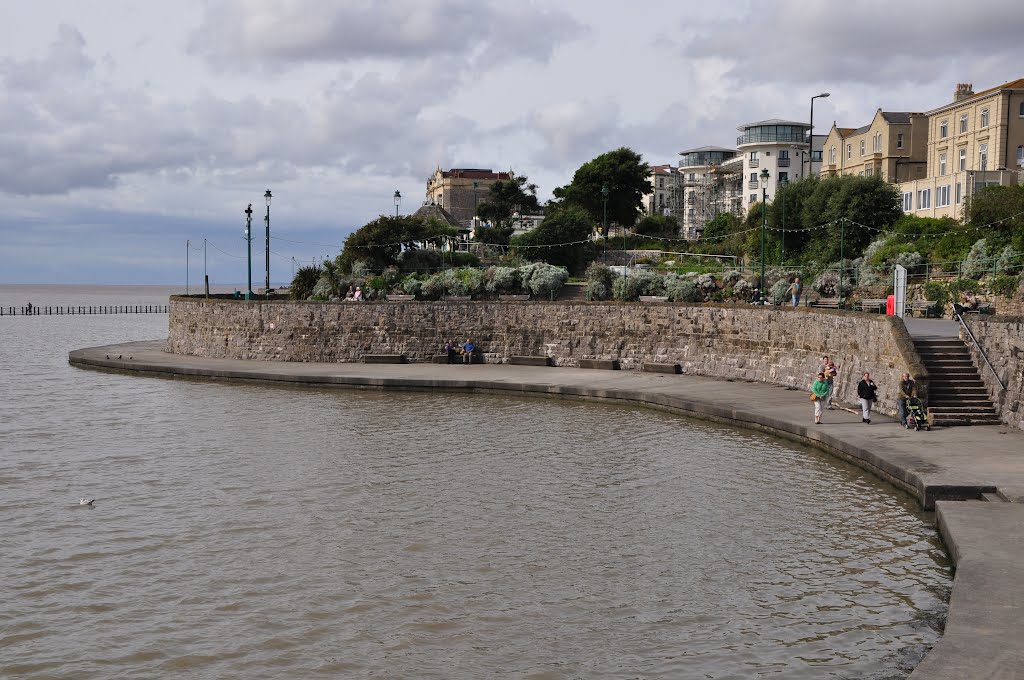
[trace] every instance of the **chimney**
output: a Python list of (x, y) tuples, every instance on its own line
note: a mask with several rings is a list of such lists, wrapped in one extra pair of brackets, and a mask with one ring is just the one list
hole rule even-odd
[(954, 97), (954, 101), (958, 102), (974, 95), (973, 87), (973, 83), (958, 83)]

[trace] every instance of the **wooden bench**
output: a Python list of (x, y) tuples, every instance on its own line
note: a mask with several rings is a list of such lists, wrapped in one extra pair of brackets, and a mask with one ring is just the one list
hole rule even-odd
[(402, 364), (406, 363), (406, 357), (402, 354), (369, 354), (362, 357), (363, 363), (372, 364)]
[(916, 300), (906, 304), (905, 313), (913, 316), (913, 312), (924, 312), (926, 319), (930, 308), (934, 307), (936, 303), (935, 301), (921, 300)]
[(859, 303), (861, 310), (867, 312), (867, 311), (880, 312), (887, 306), (887, 299), (862, 299)]
[(389, 301), (411, 301), (415, 300), (415, 296), (407, 294), (390, 294), (385, 298)]
[(994, 313), (993, 306), (992, 302), (979, 302), (977, 308), (973, 309), (969, 309), (965, 308), (963, 313), (985, 314), (989, 314)]
[(499, 294), (499, 301), (529, 301), (531, 296), (528, 294)]
[(639, 296), (639, 301), (647, 303), (662, 303), (668, 301), (668, 296)]
[(620, 370), (620, 362), (616, 359), (610, 360), (588, 359), (580, 359), (578, 362), (578, 367), (584, 369)]
[(554, 364), (552, 358), (547, 356), (535, 356), (515, 355), (510, 357), (508, 363), (512, 365), (535, 366), (553, 366)]
[(836, 309), (841, 308), (845, 302), (845, 298), (820, 298), (810, 302), (810, 306), (814, 307)]
[[(478, 349), (472, 353), (470, 364), (486, 364), (484, 356)], [(433, 355), (430, 360), (433, 364), (448, 364), (448, 357), (444, 354)], [(464, 364), (464, 355), (458, 352), (453, 358), (453, 364)]]
[(681, 365), (677, 363), (652, 363), (644, 362), (642, 365), (642, 371), (647, 372), (678, 374), (682, 373)]

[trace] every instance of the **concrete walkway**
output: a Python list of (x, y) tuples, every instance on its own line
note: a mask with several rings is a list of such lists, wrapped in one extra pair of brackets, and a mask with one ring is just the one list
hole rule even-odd
[[(421, 364), (389, 365), (291, 363), (201, 358), (164, 353), (162, 340), (71, 351), (69, 360), (74, 366), (158, 376), (306, 385), (319, 387), (478, 391), (540, 397), (555, 396), (603, 400), (646, 406), (765, 431), (814, 446), (851, 461), (915, 495), (925, 509), (936, 509), (937, 525), (958, 568), (945, 635), (911, 677), (959, 680), (966, 678), (1024, 678), (1024, 499), (1024, 433), (1002, 426), (946, 428), (923, 432), (908, 431), (886, 416), (873, 416), (871, 425), (862, 424), (859, 412), (827, 411), (822, 425), (815, 425), (807, 392), (756, 383), (722, 381), (694, 376), (488, 364), (467, 366)], [(926, 331), (945, 334), (949, 330), (936, 327)]]

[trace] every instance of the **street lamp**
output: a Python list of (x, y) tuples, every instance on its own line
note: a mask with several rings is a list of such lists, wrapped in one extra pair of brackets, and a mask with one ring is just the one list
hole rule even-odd
[(777, 196), (781, 197), (782, 201), (782, 219), (781, 242), (781, 265), (785, 267), (785, 242), (786, 198), (785, 190), (789, 183), (787, 176), (779, 179), (780, 188), (777, 192)]
[(607, 263), (608, 247), (608, 232), (607, 209), (607, 204), (609, 193), (608, 185), (603, 185), (600, 191), (601, 191), (603, 202), (603, 223), (602, 227), (605, 244), (605, 263)]
[(760, 303), (762, 306), (766, 304), (765, 289), (765, 242), (766, 220), (767, 184), (770, 175), (767, 168), (763, 168), (760, 174), (760, 178), (762, 183), (762, 214), (761, 237), (760, 296)]
[(270, 294), (270, 208), (272, 197), (272, 192), (268, 189), (264, 196), (267, 208), (265, 219), (266, 225), (266, 248), (265, 295), (269, 300)]
[(399, 190), (396, 190), (394, 194), (395, 215), (397, 219), (399, 215), (399, 208), (401, 201), (401, 195)]
[(245, 234), (248, 245), (248, 287), (245, 299), (249, 300), (253, 298), (252, 285), (252, 244), (251, 224), (253, 211), (251, 202), (244, 212), (246, 215), (246, 225)]
[(812, 96), (810, 106), (810, 129), (808, 143), (809, 173), (804, 176), (813, 175), (813, 119), (814, 99), (819, 98), (826, 98), (830, 96), (830, 93), (825, 92), (818, 95)]

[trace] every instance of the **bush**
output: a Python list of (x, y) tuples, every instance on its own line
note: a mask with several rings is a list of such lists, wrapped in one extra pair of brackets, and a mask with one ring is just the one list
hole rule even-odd
[(640, 295), (649, 296), (658, 296), (665, 295), (665, 277), (651, 271), (639, 271), (628, 275), (615, 278), (612, 288), (615, 300), (628, 301), (638, 300)]
[(586, 291), (587, 298), (591, 300), (607, 300), (611, 298), (612, 294), (613, 281), (614, 275), (610, 268), (601, 262), (593, 261), (588, 267), (585, 273)]
[(991, 270), (992, 262), (988, 252), (987, 243), (986, 239), (982, 238), (977, 240), (973, 245), (961, 265), (961, 272), (963, 276), (977, 279)]
[(1003, 272), (1016, 270), (1020, 265), (1021, 253), (1017, 251), (1011, 246), (1006, 246), (996, 260), (995, 267), (995, 272)]
[(665, 291), (669, 299), (674, 302), (686, 302), (695, 303), (704, 301), (704, 296), (697, 284), (692, 278), (683, 278), (672, 276), (665, 282)]
[(304, 300), (309, 298), (313, 293), (314, 288), (320, 279), (321, 271), (319, 267), (315, 266), (302, 266), (296, 272), (290, 286), (290, 297), (294, 300)]
[(946, 286), (941, 283), (935, 282), (929, 282), (924, 285), (925, 300), (935, 300), (935, 304), (929, 309), (929, 313), (934, 313), (940, 317), (944, 314), (946, 305), (950, 299), (949, 292)]
[(504, 266), (499, 266), (488, 268), (484, 274), (484, 287), (487, 292), (493, 295), (510, 294), (515, 294), (520, 290), (521, 280), (520, 271), (516, 268)]
[(414, 275), (411, 275), (402, 280), (401, 287), (404, 293), (418, 297), (422, 295), (423, 282)]
[(744, 279), (741, 279), (735, 283), (732, 294), (734, 299), (745, 302), (750, 300), (753, 296), (754, 286)]
[(1013, 297), (1017, 292), (1019, 284), (1019, 277), (1011, 275), (997, 275), (991, 279), (989, 286), (990, 290), (993, 294), (1009, 297)]
[(396, 259), (398, 266), (402, 272), (433, 272), (441, 268), (441, 263), (442, 257), (439, 251), (432, 249), (411, 249), (401, 252)]
[(529, 280), (524, 276), (523, 282), (524, 288), (528, 288), (535, 298), (552, 298), (556, 297), (563, 284), (568, 280), (568, 272), (565, 268), (539, 263), (534, 265)]

